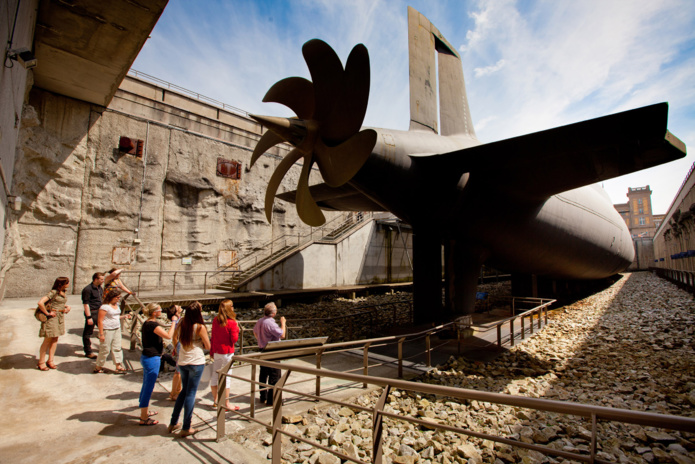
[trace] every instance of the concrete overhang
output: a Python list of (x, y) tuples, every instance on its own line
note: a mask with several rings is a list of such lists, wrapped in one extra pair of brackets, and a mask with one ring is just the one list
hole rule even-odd
[(40, 0), (35, 31), (34, 52), (38, 62), (34, 72), (34, 85), (45, 90), (103, 106), (108, 105), (145, 42), (169, 0)]

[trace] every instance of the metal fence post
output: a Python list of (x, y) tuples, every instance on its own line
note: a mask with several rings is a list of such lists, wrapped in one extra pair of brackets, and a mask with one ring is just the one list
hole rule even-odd
[(256, 364), (252, 364), (251, 369), (250, 395), (250, 416), (255, 419), (255, 401), (256, 385), (255, 383), (257, 367)]
[(374, 407), (372, 425), (372, 464), (382, 464), (383, 452), (382, 436), (383, 432), (383, 417), (381, 413), (383, 410), (390, 392), (390, 386), (385, 386), (381, 395)]
[[(520, 317), (521, 327), (521, 339), (523, 340), (525, 337), (525, 329), (524, 316), (522, 316)], [(533, 332), (533, 325), (532, 314), (531, 317), (531, 335)]]
[(596, 451), (597, 447), (597, 417), (595, 413), (592, 413), (591, 416), (592, 423), (591, 438), (591, 443), (590, 458), (589, 462), (591, 463), (595, 462)]
[(220, 442), (226, 439), (226, 428), (225, 430), (226, 423), (225, 419), (227, 395), (226, 394), (226, 387), (227, 379), (226, 375), (230, 370), (233, 363), (233, 359), (221, 368), (219, 373), (212, 373), (218, 375), (218, 385), (217, 398), (215, 398), (217, 405), (217, 431), (216, 442)]
[(431, 332), (428, 332), (426, 336), (426, 353), (427, 367), (431, 367), (431, 340), (430, 335), (431, 337)]
[(173, 287), (172, 296), (175, 296), (176, 286), (176, 280), (177, 272), (174, 272), (173, 281)]
[(511, 319), (509, 323), (510, 323), (510, 346), (514, 346), (514, 319)]
[(208, 272), (206, 271), (204, 275), (204, 294), (207, 294), (207, 280)]
[(403, 378), (403, 342), (405, 341), (405, 337), (398, 339), (398, 378)]
[[(371, 342), (369, 342), (364, 345), (363, 354), (363, 374), (368, 377), (368, 351), (369, 347), (371, 344)], [(363, 388), (367, 388), (367, 383), (363, 383)]]
[(282, 434), (279, 432), (282, 425), (282, 390), (291, 371), (287, 369), (284, 374), (274, 387), (272, 392), (273, 396), (272, 436), (272, 464), (281, 464), (282, 450)]
[[(318, 350), (316, 353), (316, 369), (321, 369), (322, 354), (324, 350)], [(316, 377), (316, 384), (315, 395), (320, 397), (321, 393), (321, 378), (318, 374)]]
[(496, 326), (497, 330), (497, 339), (498, 347), (502, 348), (501, 331), (501, 324), (499, 324)]

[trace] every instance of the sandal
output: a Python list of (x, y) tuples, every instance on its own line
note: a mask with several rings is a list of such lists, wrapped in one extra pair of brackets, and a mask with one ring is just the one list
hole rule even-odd
[(98, 374), (105, 373), (104, 369), (103, 368), (95, 367), (93, 371), (93, 373)]
[(154, 416), (158, 414), (158, 411), (148, 411), (148, 417), (150, 417)]
[(57, 369), (57, 366), (53, 363), (49, 361), (45, 364), (51, 369)]
[(183, 430), (180, 432), (179, 437), (183, 438), (184, 437), (191, 436), (197, 433), (199, 431), (196, 429), (191, 428), (191, 429), (183, 431)]
[(37, 364), (37, 369), (41, 371), (48, 371), (49, 369), (46, 365), (46, 363), (41, 363)]
[(141, 418), (139, 424), (141, 426), (153, 426), (159, 424), (159, 422), (148, 417), (147, 419), (143, 421)]
[(117, 365), (115, 369), (115, 372), (119, 374), (125, 374), (127, 370), (121, 365)]

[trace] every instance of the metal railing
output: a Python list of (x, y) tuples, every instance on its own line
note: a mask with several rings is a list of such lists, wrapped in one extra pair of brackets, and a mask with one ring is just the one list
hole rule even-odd
[(128, 72), (129, 75), (145, 80), (149, 81), (163, 88), (176, 91), (180, 93), (206, 103), (245, 117), (250, 118), (249, 113), (244, 110), (238, 108), (208, 97), (202, 95), (198, 93), (168, 82), (161, 79), (133, 69), (131, 68)]
[[(546, 326), (548, 322), (548, 311), (550, 306), (557, 301), (554, 299), (549, 299), (526, 297), (511, 297), (510, 302), (510, 308), (512, 316), (492, 323), (479, 325), (475, 326), (476, 331), (480, 333), (485, 333), (492, 330), (496, 330), (497, 334), (497, 345), (501, 347), (508, 342), (510, 346), (514, 346), (517, 335), (515, 332), (515, 325), (518, 320), (520, 323), (520, 331), (519, 336), (521, 340), (525, 340), (526, 332), (525, 320), (528, 319), (529, 325), (528, 331), (532, 336), (534, 332), (534, 317), (537, 317), (537, 328), (539, 331), (542, 327), (542, 317), (544, 317)], [(535, 306), (519, 314), (515, 314), (519, 305), (534, 304)], [(502, 328), (508, 324), (509, 326), (509, 335), (502, 336)]]
[(676, 285), (680, 288), (694, 295), (695, 295), (695, 272), (682, 270), (658, 268), (652, 268), (649, 269), (654, 272), (658, 276)]
[[(232, 269), (236, 272), (242, 273), (250, 270), (256, 267), (261, 263), (270, 258), (278, 251), (286, 251), (276, 257), (278, 259), (304, 246), (316, 241), (321, 240), (332, 233), (342, 228), (348, 231), (347, 226), (360, 224), (371, 220), (372, 216), (371, 212), (357, 214), (355, 213), (347, 213), (337, 216), (319, 227), (309, 229), (311, 230), (303, 235), (300, 231), (296, 234), (285, 234), (260, 246), (257, 250), (245, 255), (226, 266), (218, 272), (229, 272), (228, 270)], [(269, 261), (268, 265), (273, 264)], [(211, 275), (213, 278), (216, 274)]]
[[(432, 345), (432, 336), (445, 331), (459, 330), (457, 338), (461, 339), (460, 325), (455, 322), (450, 322), (420, 332), (404, 335), (383, 337), (328, 344), (316, 347), (298, 348), (272, 352), (256, 353), (245, 355), (235, 355), (234, 361), (244, 361), (248, 355), (255, 358), (261, 355), (263, 359), (292, 358), (314, 355), (317, 369), (320, 369), (323, 356), (345, 352), (354, 352), (358, 350), (362, 350), (362, 366), (356, 370), (362, 370), (364, 375), (368, 375), (370, 368), (388, 365), (397, 364), (399, 378), (403, 377), (404, 362), (425, 353), (425, 363), (428, 368), (432, 366), (432, 352), (439, 347)], [(387, 361), (379, 363), (369, 363), (369, 350), (389, 345), (397, 345), (398, 351), (398, 359), (394, 362)], [(254, 380), (256, 376), (256, 368), (252, 366), (251, 379), (242, 378), (229, 373), (232, 363), (230, 363), (218, 371), (218, 375), (227, 376), (250, 383), (250, 397), (254, 398), (256, 391), (256, 385), (261, 385), (265, 388), (271, 387)], [(403, 356), (403, 346), (406, 342), (413, 343), (419, 341), (424, 341), (424, 350), (407, 358)], [(321, 394), (320, 376), (316, 376), (315, 394), (318, 398)], [(255, 403), (250, 401), (250, 417), (255, 419)], [(221, 432), (217, 432), (224, 434), (224, 426)], [(247, 396), (242, 394), (237, 396)], [(306, 380), (297, 383), (306, 382)]]
[[(233, 270), (210, 270), (206, 271), (200, 270), (124, 270), (120, 275), (137, 275), (137, 285), (134, 286), (137, 294), (142, 290), (157, 290), (171, 286), (171, 295), (175, 297), (177, 288), (177, 277), (184, 276), (198, 276), (202, 277), (203, 294), (207, 294), (209, 281), (208, 277), (221, 273), (227, 273), (231, 274), (240, 272)], [(143, 285), (142, 280), (143, 275), (158, 275), (155, 284), (147, 283)], [(184, 287), (193, 288), (200, 288), (200, 285), (195, 283), (186, 283), (182, 285), (179, 280), (180, 289)], [(171, 283), (162, 284), (163, 277), (171, 275)]]
[[(536, 451), (547, 455), (591, 463), (605, 463), (610, 462), (597, 458), (599, 432), (598, 427), (599, 420), (649, 426), (693, 433), (695, 429), (695, 419), (693, 418), (561, 401), (526, 397), (430, 384), (343, 372), (285, 364), (271, 361), (272, 357), (264, 352), (255, 355), (237, 356), (235, 360), (250, 364), (253, 378), (249, 380), (229, 375), (234, 378), (250, 381), (253, 395), (255, 385), (270, 387), (255, 380), (256, 366), (262, 366), (284, 370), (284, 374), (273, 388), (273, 406), (270, 424), (256, 419), (253, 414), (253, 396), (251, 400), (251, 414), (232, 411), (245, 419), (272, 428), (272, 464), (280, 464), (282, 453), (282, 435), (310, 445), (337, 456), (341, 459), (361, 464), (368, 463), (355, 456), (350, 456), (282, 428), (283, 404), (283, 394), (287, 393), (314, 400), (320, 400), (352, 409), (372, 413), (371, 463), (381, 464), (383, 460), (383, 434), (385, 418), (407, 422), (431, 429), (453, 432), (472, 437)], [(442, 421), (425, 420), (386, 410), (387, 399), (392, 389), (466, 401), (476, 401), (586, 418), (591, 422), (591, 439), (588, 454), (540, 445), (451, 425)], [(318, 382), (321, 377), (382, 387), (383, 391), (373, 408), (335, 400), (324, 396), (307, 394), (289, 388), (288, 378), (294, 372), (315, 376)], [(217, 401), (217, 441), (225, 438), (225, 409), (224, 389), (219, 389)], [(225, 376), (232, 362), (219, 371), (219, 382), (225, 382)]]

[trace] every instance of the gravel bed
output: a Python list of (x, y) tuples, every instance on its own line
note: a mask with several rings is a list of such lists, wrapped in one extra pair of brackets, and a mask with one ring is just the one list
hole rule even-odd
[[(692, 297), (671, 284), (649, 273), (628, 274), (607, 289), (554, 312), (549, 325), (541, 332), (487, 364), (452, 357), (449, 361), (421, 377), (419, 381), (457, 387), (691, 417), (695, 417), (695, 304)], [(569, 451), (589, 453), (590, 423), (582, 418), (472, 401), (457, 402), (446, 398), (420, 396), (407, 392), (393, 391), (385, 407), (392, 412)], [(447, 432), (441, 432), (385, 418), (384, 435), (384, 462), (401, 464), (460, 463), (517, 463), (568, 462), (564, 459), (545, 456), (540, 453)], [(599, 422), (598, 458), (611, 462), (634, 463), (695, 463), (695, 435), (620, 423)], [(367, 460), (371, 459), (371, 413), (328, 405), (302, 415), (285, 417), (287, 429), (347, 454)], [(319, 449), (286, 440), (283, 446), (283, 462), (339, 464), (339, 459)], [(231, 437), (265, 457), (270, 457), (270, 436), (263, 428)], [(355, 404), (372, 407), (380, 393), (376, 391), (354, 398)]]

